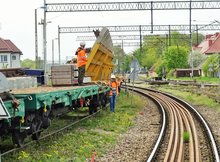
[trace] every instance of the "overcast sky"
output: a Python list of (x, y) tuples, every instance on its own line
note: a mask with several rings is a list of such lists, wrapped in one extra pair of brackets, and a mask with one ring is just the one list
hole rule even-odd
[[(23, 53), (22, 59), (28, 58), (33, 59), (35, 58), (34, 15), (34, 10), (39, 7), (43, 6), (43, 0), (0, 0), (0, 37), (4, 39), (10, 39)], [(100, 26), (135, 25), (150, 25), (150, 11), (130, 11), (128, 12), (92, 12), (70, 13), (71, 12), (63, 13), (47, 13), (47, 21), (52, 21), (47, 26), (47, 59), (51, 61), (51, 40), (57, 37), (58, 29), (58, 24), (62, 27), (93, 26), (97, 25)], [(189, 24), (189, 11), (179, 11), (175, 10), (173, 11), (154, 11), (154, 24), (156, 25)], [(89, 35), (87, 34), (61, 34), (61, 59), (65, 61), (67, 56), (74, 56), (75, 51), (78, 46), (79, 42), (76, 42), (76, 36), (83, 35)], [(192, 19), (195, 20), (192, 24), (208, 24), (214, 20), (220, 20), (220, 10), (192, 10)], [(39, 56), (43, 57), (42, 40), (42, 25), (38, 25), (39, 52)], [(115, 0), (88, 0), (84, 1), (80, 0), (62, 0), (62, 2), (80, 2), (78, 3), (87, 2), (118, 2)], [(38, 8), (38, 23), (42, 17), (43, 19), (43, 10)], [(58, 60), (57, 40), (55, 42), (55, 60)], [(124, 51), (129, 52), (133, 51), (136, 47), (126, 47)], [(60, 0), (47, 0), (46, 3), (60, 2)], [(92, 46), (94, 42), (86, 42), (87, 47)], [(126, 2), (130, 1), (134, 2), (136, 0), (120, 0), (120, 2)], [(145, 32), (142, 34), (150, 34), (150, 32)], [(137, 0), (140, 1), (149, 1), (147, 0)], [(131, 34), (139, 34), (137, 33), (128, 33)]]

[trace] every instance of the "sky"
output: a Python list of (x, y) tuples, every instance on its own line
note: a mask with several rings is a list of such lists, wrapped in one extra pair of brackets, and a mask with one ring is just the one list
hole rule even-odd
[[(38, 19), (39, 23), (43, 17), (43, 9), (39, 8), (43, 6), (43, 0), (0, 0), (0, 37), (4, 39), (9, 39), (23, 52), (22, 59), (28, 58), (34, 60), (35, 56), (35, 31), (34, 10), (37, 9)], [(47, 13), (47, 21), (52, 23), (47, 23), (47, 60), (51, 62), (52, 52), (52, 40), (58, 37), (58, 25), (62, 27), (92, 26), (106, 26), (129, 25), (151, 25), (150, 17), (151, 19), (150, 11), (134, 11), (124, 12), (118, 11), (120, 12), (81, 12), (53, 13), (51, 12)], [(189, 11), (180, 11), (174, 10), (169, 11), (165, 10), (166, 11), (154, 11), (154, 25), (168, 25), (189, 24)], [(77, 36), (93, 35), (93, 33), (89, 34), (72, 34), (61, 34), (61, 60), (65, 61), (67, 57), (72, 57), (80, 43), (76, 39)], [(192, 10), (192, 24), (208, 24), (212, 21), (216, 20), (220, 21), (220, 10)], [(148, 1), (150, 0), (119, 0), (121, 1), (113, 0), (62, 0), (62, 2), (78, 3), (91, 2), (127, 2), (129, 1), (133, 2)], [(39, 56), (43, 58), (42, 37), (42, 25), (38, 25), (38, 47)], [(58, 49), (57, 40), (54, 40), (54, 44), (55, 62), (58, 62)], [(126, 53), (134, 51), (137, 47), (125, 47), (124, 49)], [(46, 3), (53, 3), (60, 2), (60, 0), (47, 0)], [(91, 47), (95, 42), (86, 42), (86, 47)], [(142, 32), (143, 35), (147, 35), (151, 32)], [(132, 36), (132, 34), (136, 35), (139, 33), (126, 33)], [(116, 34), (117, 35), (123, 33), (111, 33), (112, 35)], [(210, 33), (215, 33), (215, 31), (211, 31)], [(206, 32), (202, 34), (209, 34)]]

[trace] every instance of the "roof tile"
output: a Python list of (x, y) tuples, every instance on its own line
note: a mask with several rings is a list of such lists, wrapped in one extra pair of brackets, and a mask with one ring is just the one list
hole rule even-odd
[(9, 40), (7, 40), (0, 38), (0, 52), (7, 52), (18, 53), (22, 54), (22, 51), (21, 53), (20, 49), (17, 48), (17, 46), (15, 46), (15, 44)]

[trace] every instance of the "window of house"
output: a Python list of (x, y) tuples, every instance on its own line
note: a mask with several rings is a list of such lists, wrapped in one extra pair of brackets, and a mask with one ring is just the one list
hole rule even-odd
[(1, 55), (0, 58), (0, 62), (7, 62), (8, 61), (7, 56), (8, 55)]
[(12, 56), (12, 60), (16, 60), (16, 56)]

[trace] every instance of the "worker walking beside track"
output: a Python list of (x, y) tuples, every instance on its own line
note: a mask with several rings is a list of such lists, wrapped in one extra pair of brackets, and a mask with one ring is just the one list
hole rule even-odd
[(110, 98), (110, 111), (113, 112), (114, 112), (116, 100), (116, 96), (118, 95), (118, 83), (116, 81), (115, 75), (111, 75), (111, 79), (110, 84), (111, 89), (109, 94)]
[(78, 84), (81, 86), (83, 84), (83, 80), (85, 75), (85, 69), (87, 61), (87, 58), (86, 53), (90, 52), (91, 49), (89, 48), (86, 49), (85, 46), (85, 42), (81, 42), (80, 45), (80, 46), (77, 50), (75, 54), (76, 56), (77, 54), (77, 59), (78, 75)]
[(118, 87), (118, 95), (120, 93), (121, 89), (121, 84), (122, 82), (119, 76), (118, 77), (117, 75), (116, 80)]

